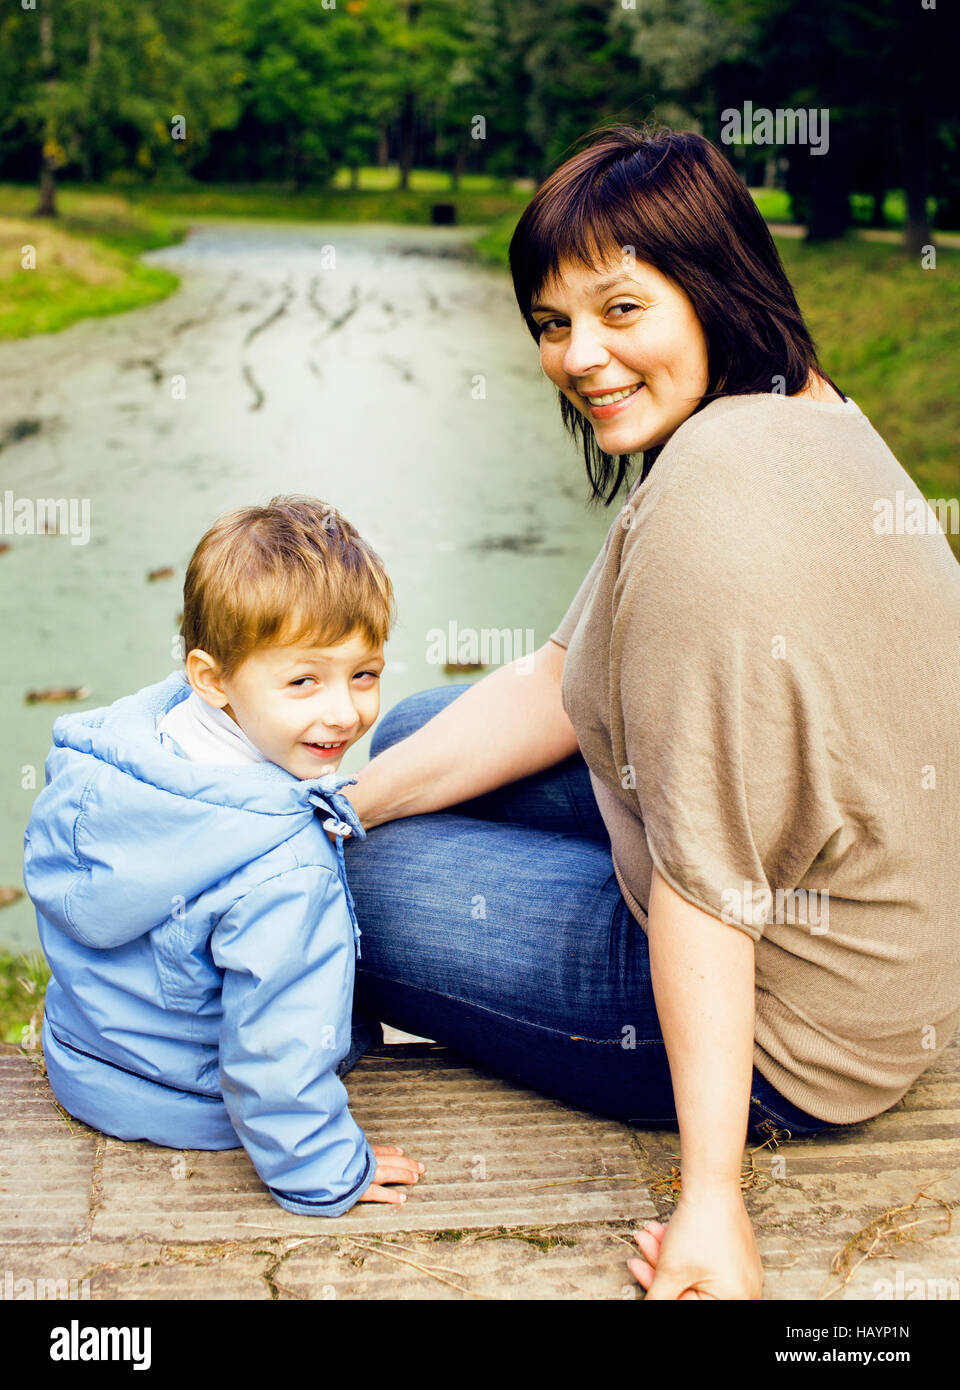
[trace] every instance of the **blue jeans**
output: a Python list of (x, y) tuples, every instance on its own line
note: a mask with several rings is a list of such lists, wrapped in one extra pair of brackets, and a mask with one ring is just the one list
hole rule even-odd
[[(653, 996), (646, 934), (630, 913), (614, 876), (609, 837), (596, 803), (586, 764), (579, 752), (559, 764), (443, 811), (394, 820), (370, 830), (364, 842), (345, 841), (346, 867), (363, 936), (356, 978), (354, 1046), (340, 1069), (346, 1072), (379, 1031), (376, 1020), (443, 1043), (479, 1067), (574, 1105), (641, 1126), (677, 1125), (667, 1056)], [(469, 686), (447, 684), (406, 697), (385, 716), (372, 740), (371, 756), (412, 733)], [(832, 1127), (789, 1103), (754, 1067), (749, 1117), (751, 1131), (774, 1125), (796, 1136)]]

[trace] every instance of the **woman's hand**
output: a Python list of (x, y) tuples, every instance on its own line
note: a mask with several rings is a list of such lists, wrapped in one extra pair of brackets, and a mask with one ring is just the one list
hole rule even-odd
[(733, 1300), (755, 1300), (761, 1297), (763, 1270), (751, 1222), (738, 1186), (692, 1197), (682, 1195), (667, 1226), (653, 1220), (634, 1236), (645, 1258), (628, 1260), (628, 1267), (646, 1291), (646, 1299), (670, 1300), (695, 1298)]

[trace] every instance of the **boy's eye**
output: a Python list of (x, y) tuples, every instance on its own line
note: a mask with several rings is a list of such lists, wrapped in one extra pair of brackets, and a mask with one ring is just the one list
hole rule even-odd
[(357, 673), (356, 679), (363, 679), (367, 677), (370, 677), (374, 679), (378, 679), (380, 675), (380, 672), (371, 670), (367, 670), (359, 673)]

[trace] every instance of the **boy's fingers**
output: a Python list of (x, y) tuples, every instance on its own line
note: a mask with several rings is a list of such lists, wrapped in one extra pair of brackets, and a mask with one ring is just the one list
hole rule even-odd
[(406, 1194), (385, 1188), (376, 1183), (371, 1183), (359, 1200), (364, 1201), (371, 1201), (394, 1204), (403, 1203), (406, 1199)]
[(378, 1183), (399, 1182), (409, 1184), (417, 1182), (420, 1176), (415, 1166), (386, 1162), (378, 1163), (374, 1180)]
[(385, 1165), (395, 1168), (408, 1169), (413, 1172), (424, 1173), (425, 1165), (419, 1161), (404, 1155), (395, 1155), (388, 1150), (382, 1150), (378, 1152), (375, 1148), (374, 1152), (378, 1162), (378, 1166)]

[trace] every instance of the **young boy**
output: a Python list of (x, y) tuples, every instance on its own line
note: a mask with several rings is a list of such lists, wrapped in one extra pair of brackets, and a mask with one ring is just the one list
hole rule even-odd
[(337, 1064), (349, 1063), (354, 966), (360, 935), (344, 868), (343, 836), (366, 837), (335, 771), (347, 749), (367, 732), (379, 714), (379, 682), (394, 593), (380, 559), (341, 516), (317, 499), (290, 496), (229, 512), (202, 537), (187, 568), (181, 636), (186, 669), (107, 706), (57, 718), (43, 789), (36, 799), (25, 836), (24, 875), (53, 977), (47, 991), (42, 1040), (50, 1084), (63, 1109), (108, 1135), (186, 1149), (246, 1148), (263, 1182), (281, 1207), (296, 1213), (338, 1216), (359, 1201), (404, 1201), (387, 1183), (415, 1183), (424, 1167), (393, 1146), (372, 1147), (352, 1118)]

